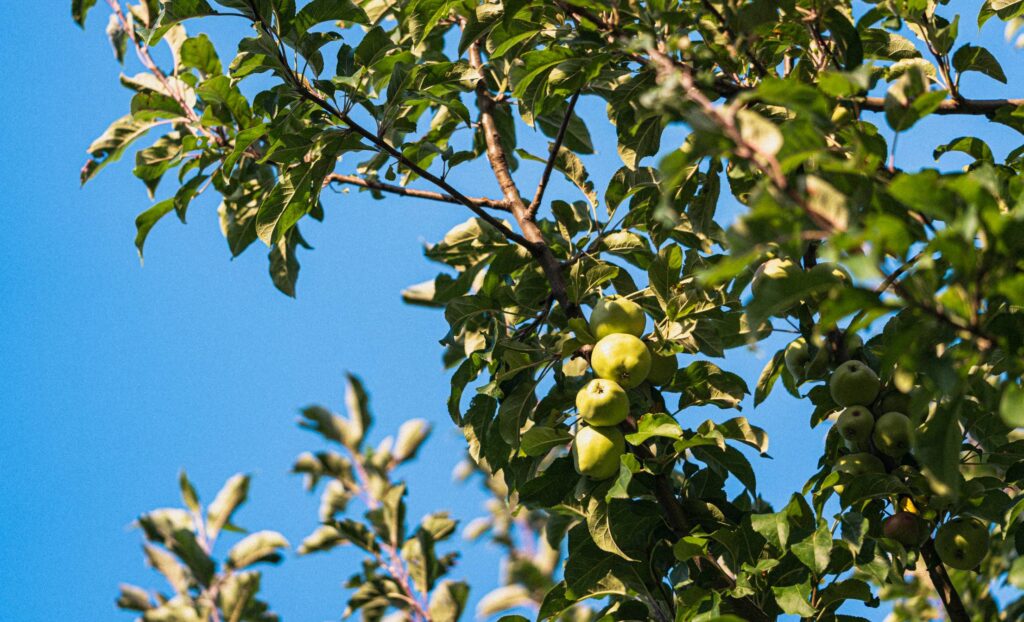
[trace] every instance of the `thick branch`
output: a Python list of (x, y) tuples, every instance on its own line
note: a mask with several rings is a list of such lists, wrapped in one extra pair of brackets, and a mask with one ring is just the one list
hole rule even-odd
[(571, 97), (567, 105), (566, 111), (549, 154), (541, 179), (538, 185), (533, 199), (528, 207), (527, 213), (531, 218), (535, 217), (541, 205), (545, 191), (550, 179), (558, 154), (561, 149), (576, 104), (581, 93), (577, 89)]
[[(375, 179), (370, 179), (356, 176), (337, 174), (329, 174), (325, 180), (325, 184), (335, 183), (356, 186), (393, 194), (461, 205), (461, 200), (449, 194), (437, 192), (422, 190), (381, 182)], [(479, 206), (504, 211), (511, 211), (507, 203), (503, 201), (482, 197), (464, 197)]]
[[(513, 215), (519, 225), (524, 237), (529, 243), (527, 247), (544, 272), (548, 280), (555, 298), (569, 316), (576, 316), (580, 314), (578, 306), (570, 302), (560, 260), (553, 254), (536, 222), (536, 215), (524, 201), (511, 175), (507, 155), (502, 145), (494, 116), (496, 102), (487, 88), (485, 81), (482, 76), (476, 88), (477, 102), (480, 113), (480, 126), (486, 147), (486, 155), (506, 201), (510, 206)], [(474, 42), (469, 49), (469, 61), (471, 66), (480, 71), (483, 65), (479, 42)]]
[(951, 622), (969, 622), (970, 618), (945, 568), (934, 547), (934, 540), (930, 537), (921, 548), (921, 554), (934, 587), (941, 599)]

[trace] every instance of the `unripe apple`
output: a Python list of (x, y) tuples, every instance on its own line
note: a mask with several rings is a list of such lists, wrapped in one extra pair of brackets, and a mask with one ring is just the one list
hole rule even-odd
[(763, 295), (773, 282), (784, 279), (790, 274), (800, 269), (791, 259), (771, 258), (760, 265), (755, 272), (752, 279), (751, 286), (752, 293), (756, 297)]
[(840, 435), (852, 446), (861, 447), (871, 436), (872, 429), (875, 424), (874, 415), (864, 406), (851, 406), (842, 411), (836, 421), (835, 426)]
[(615, 381), (604, 379), (593, 379), (577, 393), (575, 402), (580, 417), (589, 424), (599, 426), (615, 426), (627, 417), (629, 410), (629, 400), (625, 391)]
[(617, 427), (611, 426), (581, 426), (575, 436), (572, 451), (576, 470), (581, 474), (596, 480), (607, 479), (619, 472), (620, 457), (625, 453), (625, 443), (623, 435)]
[[(854, 476), (878, 473), (880, 474), (885, 472), (884, 466), (880, 459), (872, 454), (865, 452), (860, 452), (841, 456), (837, 461), (834, 467), (834, 471)], [(842, 494), (845, 488), (843, 484), (837, 484), (833, 487), (838, 493)]]
[(911, 422), (907, 416), (898, 412), (890, 412), (879, 417), (875, 424), (872, 438), (876, 448), (882, 453), (895, 458), (900, 458), (910, 450)]
[(978, 566), (987, 554), (989, 546), (989, 532), (985, 524), (976, 519), (968, 517), (957, 517), (938, 528), (935, 539), (935, 548), (942, 562), (954, 569), (969, 570)]
[(678, 360), (674, 354), (664, 356), (656, 353), (652, 349), (651, 353), (651, 363), (650, 370), (647, 376), (647, 381), (656, 386), (660, 386), (669, 383), (674, 376), (678, 368)]
[(856, 360), (850, 360), (842, 364), (834, 371), (829, 380), (829, 387), (832, 398), (839, 406), (869, 405), (875, 400), (880, 389), (880, 381), (878, 375), (865, 364)]
[(603, 338), (595, 345), (591, 355), (591, 365), (598, 377), (613, 380), (625, 389), (636, 388), (646, 379), (651, 367), (651, 355), (645, 343), (635, 336), (627, 334), (612, 334)]
[(908, 549), (918, 547), (927, 535), (927, 526), (918, 516), (913, 513), (901, 510), (883, 522), (883, 536), (901, 544)]
[(884, 466), (880, 459), (872, 454), (865, 452), (859, 452), (845, 455), (840, 457), (833, 470), (850, 475), (862, 475), (885, 472)]
[(836, 125), (845, 125), (852, 117), (852, 111), (847, 107), (839, 103), (833, 110), (831, 117), (831, 121)]
[(638, 337), (643, 334), (646, 323), (646, 316), (640, 305), (626, 298), (619, 296), (608, 296), (598, 301), (595, 305), (589, 321), (590, 329), (595, 338), (599, 340), (609, 335), (619, 333), (628, 334)]
[(801, 337), (790, 343), (784, 353), (784, 360), (787, 368), (792, 376), (799, 382), (822, 377), (827, 369), (829, 359), (827, 349), (823, 347), (818, 347), (812, 356), (811, 349), (805, 339)]
[(830, 262), (820, 262), (811, 268), (810, 273), (817, 275), (827, 275), (836, 280), (847, 283), (851, 281), (850, 275), (844, 268), (837, 264)]
[(909, 412), (910, 402), (910, 395), (901, 392), (895, 389), (890, 389), (882, 393), (875, 407), (875, 412), (880, 415), (890, 412), (898, 412), (905, 413)]

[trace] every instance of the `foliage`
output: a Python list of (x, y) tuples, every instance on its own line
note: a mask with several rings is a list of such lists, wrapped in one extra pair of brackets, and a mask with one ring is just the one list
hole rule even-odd
[[(90, 146), (83, 183), (150, 133), (158, 137), (135, 153), (134, 173), (159, 200), (137, 218), (139, 253), (156, 222), (173, 211), (183, 221), (195, 197), (212, 187), (220, 196), (221, 226), (233, 256), (260, 241), (269, 248), (271, 277), (279, 289), (294, 296), (303, 226), (326, 215), (320, 192), (328, 184), (463, 205), (474, 215), (425, 251), (442, 269), (434, 280), (406, 290), (406, 301), (445, 310), (444, 362), (452, 368), (448, 412), (465, 435), (470, 459), (508, 510), (491, 524), (500, 539), (513, 523), (544, 537), (550, 552), (530, 573), (511, 573), (506, 602), (538, 602), (538, 620), (590, 615), (579, 604), (592, 598), (606, 619), (769, 620), (788, 613), (815, 620), (846, 620), (844, 602), (897, 600), (894, 619), (925, 619), (941, 606), (952, 620), (1020, 619), (1024, 599), (996, 599), (992, 586), (1024, 584), (1021, 484), (1024, 477), (1024, 260), (1023, 145), (1000, 157), (978, 136), (934, 146), (935, 168), (897, 169), (897, 139), (933, 115), (977, 115), (1024, 134), (1024, 100), (972, 100), (960, 85), (964, 75), (1007, 82), (1000, 61), (983, 47), (962, 40), (961, 16), (937, 0), (834, 3), (811, 0), (505, 0), (311, 0), (147, 0), (129, 7), (113, 0), (108, 33), (120, 62), (132, 47), (146, 71), (121, 80), (133, 93), (130, 110)], [(296, 469), (329, 481), (330, 504), (303, 552), (351, 541), (367, 553), (350, 606), (372, 620), (393, 608), (414, 619), (455, 619), (465, 606), (466, 586), (440, 580), (454, 560), (433, 550), (455, 527), (441, 514), (407, 530), (392, 449), (366, 449), (359, 388), (347, 421), (316, 408), (305, 412), (308, 425), (344, 448), (348, 456), (302, 458)], [(817, 473), (779, 509), (760, 498), (749, 448), (764, 454), (768, 437), (741, 416), (686, 428), (679, 413), (703, 406), (737, 409), (752, 388), (726, 366), (733, 357), (775, 333), (800, 335), (789, 356), (778, 351), (752, 389), (756, 406), (778, 386), (807, 400), (811, 427), (835, 419), (853, 389), (830, 391), (831, 371), (853, 359), (874, 370), (881, 386), (859, 401), (877, 417), (894, 410), (910, 418), (906, 438), (845, 440), (831, 427)], [(580, 476), (573, 467), (574, 395), (592, 378), (588, 358), (596, 342), (583, 312), (612, 291), (639, 304), (653, 327), (644, 337), (652, 353), (684, 357), (685, 365), (665, 382), (632, 388), (618, 473), (606, 481)], [(933, 544), (933, 529), (957, 517), (976, 517), (991, 525), (988, 556), (973, 571), (947, 570)], [(608, 180), (592, 180), (585, 165), (595, 148), (588, 127), (603, 121), (587, 103), (604, 103), (623, 166)], [(243, 20), (253, 27), (229, 63), (221, 60), (209, 38), (185, 30), (212, 18)], [(469, 197), (447, 181), (452, 169), (475, 170), (491, 170), (502, 197)], [(909, 547), (882, 535), (887, 518), (899, 510), (918, 516), (924, 537)], [(1011, 34), (1022, 22), (1024, 3), (988, 0), (975, 18), (1004, 20)], [(517, 138), (530, 127), (551, 139), (547, 154), (529, 153)], [(335, 517), (355, 495), (369, 507), (366, 524)], [(558, 172), (578, 194), (548, 198), (549, 176)], [(733, 223), (715, 214), (725, 193), (743, 206)], [(205, 566), (188, 598), (201, 599), (214, 571)], [(150, 51), (160, 43), (169, 47), (172, 68), (160, 69)], [(519, 186), (530, 169), (541, 173), (531, 198)], [(78, 0), (71, 11), (80, 24), (95, 3)], [(686, 127), (682, 145), (665, 142), (673, 126)], [(161, 180), (174, 173), (173, 192), (162, 192)], [(967, 166), (948, 170), (950, 152)]]

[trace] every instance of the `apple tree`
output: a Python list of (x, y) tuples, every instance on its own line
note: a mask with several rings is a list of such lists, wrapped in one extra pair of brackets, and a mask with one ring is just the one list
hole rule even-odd
[[(437, 327), (452, 385), (446, 411), (466, 438), (466, 473), (494, 494), (493, 511), (470, 529), (506, 550), (507, 583), (481, 600), (485, 615), (532, 610), (538, 620), (773, 620), (787, 613), (808, 620), (853, 620), (846, 603), (891, 601), (894, 620), (1020, 620), (1024, 615), (1024, 501), (1019, 494), (1024, 475), (1024, 100), (977, 98), (971, 85), (1008, 79), (996, 55), (967, 36), (988, 21), (1001, 20), (1010, 39), (1024, 22), (1024, 1), (989, 0), (974, 8), (939, 0), (483, 0), (106, 0), (109, 37), (118, 61), (140, 66), (120, 79), (133, 93), (130, 109), (89, 146), (82, 183), (129, 152), (154, 202), (136, 217), (138, 252), (159, 220), (185, 217), (197, 196), (214, 192), (229, 253), (268, 248), (271, 281), (285, 294), (295, 295), (304, 228), (344, 208), (344, 195), (326, 196), (324, 187), (345, 187), (387, 200), (444, 202), (465, 208), (468, 219), (424, 251), (439, 275), (402, 293), (407, 302), (444, 310)], [(415, 420), (378, 444), (369, 444), (367, 394), (353, 377), (344, 416), (314, 406), (302, 420), (332, 448), (300, 456), (293, 469), (323, 488), (321, 511), (299, 553), (350, 547), (363, 552), (345, 613), (364, 619), (455, 620), (464, 614), (469, 586), (453, 578), (455, 522), (442, 512), (409, 523), (398, 469), (416, 455), (428, 426)], [(246, 477), (233, 478), (207, 507), (182, 475), (185, 509), (152, 511), (139, 518), (150, 562), (170, 580), (171, 593), (125, 587), (119, 602), (148, 620), (275, 620), (257, 596), (259, 563), (278, 561), (288, 543), (273, 531), (246, 535), (217, 562), (213, 545), (246, 495)], [(766, 433), (739, 414), (704, 419), (703, 412), (759, 406), (773, 390), (802, 399), (810, 425), (827, 430), (817, 466), (784, 505), (772, 507), (757, 491), (758, 454), (768, 450)], [(597, 156), (590, 128), (612, 126), (619, 169), (603, 180), (587, 173)], [(970, 118), (979, 132), (937, 145), (921, 127), (941, 115), (943, 124)], [(753, 348), (781, 344), (757, 379), (729, 371)], [(201, 29), (212, 20), (239, 20), (249, 36), (215, 45)], [(931, 166), (903, 168), (900, 142), (935, 158)], [(72, 15), (79, 24), (98, 12), (96, 0), (72, 0)], [(460, 189), (455, 169), (490, 181)], [(527, 131), (548, 138), (546, 150), (528, 147)]]

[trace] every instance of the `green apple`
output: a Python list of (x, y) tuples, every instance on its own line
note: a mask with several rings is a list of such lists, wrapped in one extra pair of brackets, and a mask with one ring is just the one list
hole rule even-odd
[(871, 436), (872, 430), (875, 424), (874, 415), (864, 406), (852, 406), (844, 409), (836, 420), (835, 426), (840, 435), (853, 447), (862, 447)]
[(820, 262), (810, 269), (810, 273), (816, 275), (827, 275), (838, 281), (848, 283), (852, 280), (849, 273), (843, 268), (837, 264), (829, 262)]
[(615, 426), (581, 426), (575, 436), (572, 451), (576, 470), (581, 474), (597, 480), (606, 479), (615, 475), (619, 470), (620, 458), (625, 452), (625, 442), (622, 432)]
[(579, 416), (589, 424), (600, 426), (611, 426), (616, 425), (625, 419), (629, 411), (629, 400), (625, 391), (615, 381), (604, 379), (593, 379), (577, 393), (575, 401)]
[(978, 566), (987, 554), (989, 546), (989, 534), (988, 529), (984, 523), (976, 519), (968, 517), (957, 517), (938, 528), (935, 539), (935, 548), (942, 562), (953, 568), (963, 570), (969, 570)]
[(872, 454), (865, 452), (859, 452), (841, 456), (837, 461), (834, 470), (843, 473), (851, 475), (862, 475), (876, 473), (884, 473), (885, 469), (883, 464), (880, 459)]
[(647, 376), (647, 381), (654, 385), (659, 386), (669, 383), (674, 376), (678, 368), (678, 360), (674, 354), (665, 356), (658, 354), (651, 350), (651, 363), (650, 370)]
[(886, 538), (896, 541), (908, 549), (918, 547), (927, 535), (927, 526), (916, 514), (906, 511), (901, 511), (888, 518), (883, 523), (883, 534)]
[(853, 116), (852, 111), (846, 106), (839, 104), (833, 110), (831, 116), (831, 121), (836, 125), (845, 125)]
[(907, 416), (898, 412), (888, 412), (879, 417), (875, 424), (872, 436), (876, 449), (884, 454), (896, 458), (900, 458), (910, 450), (911, 422)]
[(829, 380), (829, 387), (832, 398), (839, 406), (869, 405), (874, 401), (880, 391), (880, 380), (876, 373), (861, 361), (851, 360), (840, 365), (832, 374)]
[(754, 296), (758, 297), (766, 294), (773, 283), (784, 279), (789, 275), (800, 269), (791, 259), (775, 258), (771, 258), (760, 265), (755, 272), (752, 278), (751, 286), (751, 290)]
[(591, 353), (591, 366), (598, 377), (613, 380), (625, 389), (636, 388), (647, 378), (651, 367), (651, 354), (646, 344), (634, 335), (618, 333), (605, 336), (595, 345)]
[(608, 296), (598, 301), (595, 305), (590, 317), (589, 324), (590, 329), (595, 338), (599, 340), (609, 335), (621, 333), (639, 337), (643, 334), (646, 323), (646, 317), (644, 311), (637, 303), (620, 296)]
[[(883, 464), (880, 459), (872, 454), (865, 452), (860, 452), (841, 456), (837, 461), (833, 470), (837, 472), (853, 476), (877, 473), (885, 473), (885, 469)], [(838, 493), (842, 494), (844, 490), (843, 484), (838, 484), (833, 487)]]
[(808, 345), (805, 339), (801, 337), (790, 343), (784, 351), (784, 362), (791, 375), (800, 383), (806, 380), (821, 378), (827, 369), (829, 358), (827, 349), (823, 347), (816, 347), (812, 355), (812, 347)]
[(895, 389), (890, 389), (882, 392), (875, 406), (875, 410), (876, 414), (881, 415), (890, 412), (898, 412), (905, 413), (909, 412), (910, 406), (910, 395), (901, 392)]

